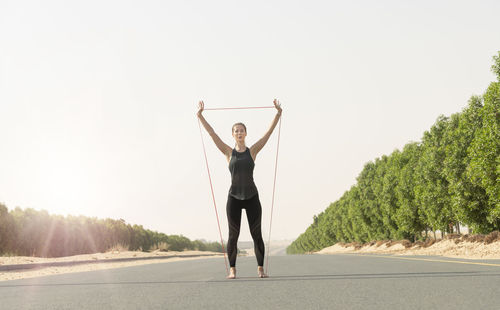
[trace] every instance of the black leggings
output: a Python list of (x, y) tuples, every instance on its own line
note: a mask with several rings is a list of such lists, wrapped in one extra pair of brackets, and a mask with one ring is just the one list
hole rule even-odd
[(261, 223), (262, 209), (258, 194), (247, 200), (239, 200), (228, 194), (228, 197), (226, 209), (229, 227), (229, 237), (227, 246), (227, 250), (230, 264), (231, 267), (235, 267), (237, 254), (237, 243), (240, 231), (241, 215), (243, 209), (245, 209), (249, 225), (252, 238), (253, 238), (255, 254), (258, 262), (258, 266), (263, 266), (265, 248), (261, 231)]

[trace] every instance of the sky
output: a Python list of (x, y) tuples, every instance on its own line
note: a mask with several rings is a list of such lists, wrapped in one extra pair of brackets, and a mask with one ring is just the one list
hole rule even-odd
[[(461, 112), (471, 95), (480, 95), (495, 78), (490, 69), (493, 57), (500, 49), (500, 1), (227, 1), (47, 1), (0, 0), (0, 202), (12, 209), (16, 207), (42, 209), (54, 214), (120, 219), (168, 234), (181, 234), (191, 239), (220, 240), (196, 114), (199, 100), (204, 100), (206, 108), (271, 106), (274, 98), (279, 98), (283, 109), (271, 240), (295, 240), (312, 222), (313, 216), (324, 210), (354, 184), (365, 163), (420, 139), (439, 116)], [(205, 111), (204, 116), (224, 142), (233, 147), (231, 125), (240, 121), (246, 124), (248, 132), (246, 142), (249, 147), (263, 136), (270, 126), (276, 112), (272, 109)], [(254, 176), (263, 208), (263, 237), (268, 240), (278, 126), (257, 157)], [(227, 238), (225, 207), (230, 181), (226, 158), (203, 131), (223, 237)], [(246, 219), (243, 215), (240, 240), (251, 240)]]

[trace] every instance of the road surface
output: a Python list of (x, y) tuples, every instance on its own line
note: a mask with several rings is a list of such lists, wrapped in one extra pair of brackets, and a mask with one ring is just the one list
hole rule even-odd
[(339, 254), (335, 255), (310, 255), (270, 256), (270, 279), (260, 279), (256, 277), (256, 263), (254, 257), (238, 257), (238, 280), (225, 280), (225, 263), (219, 258), (162, 263), (106, 270), (49, 276), (29, 279), (0, 282), (0, 309), (454, 309), (500, 309), (500, 260), (492, 261), (464, 260), (434, 257), (405, 257), (376, 255)]

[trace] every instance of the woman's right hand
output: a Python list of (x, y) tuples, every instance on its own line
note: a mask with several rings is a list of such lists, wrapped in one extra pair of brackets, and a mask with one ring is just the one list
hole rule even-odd
[(199, 116), (200, 116), (204, 109), (204, 103), (203, 101), (199, 101), (199, 110), (197, 114)]

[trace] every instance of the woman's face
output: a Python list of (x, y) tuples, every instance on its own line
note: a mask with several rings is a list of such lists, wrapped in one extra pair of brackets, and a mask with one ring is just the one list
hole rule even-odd
[(247, 134), (245, 128), (241, 125), (235, 125), (233, 128), (233, 132), (232, 134), (236, 141), (238, 142), (242, 142), (244, 141)]

